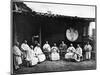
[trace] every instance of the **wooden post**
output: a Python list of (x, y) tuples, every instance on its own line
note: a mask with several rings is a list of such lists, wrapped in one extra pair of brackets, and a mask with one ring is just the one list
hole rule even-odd
[(39, 35), (39, 39), (40, 46), (41, 48), (41, 43), (42, 45), (41, 41), (42, 43), (41, 38), (41, 24), (40, 26)]

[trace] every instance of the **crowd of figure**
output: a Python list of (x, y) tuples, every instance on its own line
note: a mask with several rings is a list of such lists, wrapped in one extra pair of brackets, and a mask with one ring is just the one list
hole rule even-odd
[[(58, 60), (62, 59), (62, 57), (65, 59), (73, 59), (78, 62), (80, 62), (83, 58), (83, 50), (79, 44), (77, 44), (77, 48), (74, 47), (72, 43), (71, 43), (69, 47), (67, 47), (67, 46), (64, 42), (63, 40), (62, 42), (59, 46), (58, 48), (55, 42), (54, 45), (53, 44), (52, 48), (48, 42), (47, 40), (46, 42), (43, 46), (43, 48), (41, 48), (39, 43), (37, 43), (37, 45), (35, 47), (32, 45), (29, 46), (27, 43), (26, 39), (21, 45), (19, 48), (19, 42), (15, 42), (17, 43), (13, 46), (13, 51), (14, 65), (15, 69), (21, 68), (20, 67), (24, 62), (28, 63), (28, 66), (33, 66), (46, 60), (55, 61), (53, 60)], [(91, 53), (92, 47), (89, 43), (89, 42), (84, 46), (85, 54), (85, 58), (87, 59), (91, 59)]]

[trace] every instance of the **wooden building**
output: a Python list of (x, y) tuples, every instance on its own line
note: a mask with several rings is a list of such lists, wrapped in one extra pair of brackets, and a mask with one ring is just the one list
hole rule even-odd
[(44, 41), (49, 41), (50, 45), (53, 45), (54, 41), (59, 47), (59, 45), (63, 39), (68, 46), (71, 43), (73, 43), (75, 47), (77, 43), (82, 44), (83, 44), (90, 39), (89, 38), (88, 32), (89, 26), (91, 22), (95, 22), (95, 18), (84, 18), (75, 16), (71, 16), (57, 15), (57, 14), (55, 15), (51, 13), (52, 14), (46, 13), (41, 13), (34, 11), (33, 11), (28, 7), (24, 4), (20, 2), (13, 2), (12, 12), (13, 16), (12, 15), (13, 24), (12, 22), (13, 26), (12, 24), (13, 32), (13, 39), (14, 37), (13, 41), (13, 43), (15, 39), (16, 40), (20, 42), (21, 44), (25, 39), (28, 40), (29, 45), (32, 44), (32, 41), (38, 40), (38, 41), (41, 45), (41, 46), (46, 42)]

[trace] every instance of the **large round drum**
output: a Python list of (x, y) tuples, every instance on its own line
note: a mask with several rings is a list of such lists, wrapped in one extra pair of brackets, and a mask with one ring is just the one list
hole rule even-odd
[(66, 32), (66, 36), (68, 40), (73, 42), (73, 41), (77, 40), (78, 36), (78, 31), (71, 28), (69, 29), (67, 29)]

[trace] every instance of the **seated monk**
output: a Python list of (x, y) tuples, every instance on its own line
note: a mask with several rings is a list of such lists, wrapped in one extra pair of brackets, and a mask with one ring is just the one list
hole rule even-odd
[(38, 62), (38, 58), (36, 56), (35, 52), (33, 50), (33, 46), (31, 44), (30, 48), (31, 49), (27, 51), (27, 55), (26, 60), (29, 61), (31, 67), (32, 66), (33, 66), (37, 64)]
[(75, 59), (76, 61), (77, 55), (75, 53), (76, 51), (74, 47), (73, 48), (73, 44), (72, 43), (68, 49), (67, 48), (67, 53), (65, 55), (65, 59)]
[(26, 59), (28, 49), (29, 51), (30, 49), (29, 44), (28, 46), (26, 39), (24, 42), (24, 43), (21, 44), (21, 49), (23, 53), (23, 59)]
[(51, 60), (60, 60), (59, 50), (57, 46), (56, 47), (56, 43), (54, 43), (54, 45), (51, 49), (51, 57), (50, 55)]
[(36, 47), (35, 46), (34, 51), (40, 63), (41, 62), (45, 61), (46, 58), (40, 47), (40, 46), (39, 42)]
[(77, 59), (75, 59), (79, 62), (81, 59), (80, 59), (82, 56), (82, 49), (78, 43), (76, 50), (76, 52), (75, 52), (77, 55)]

